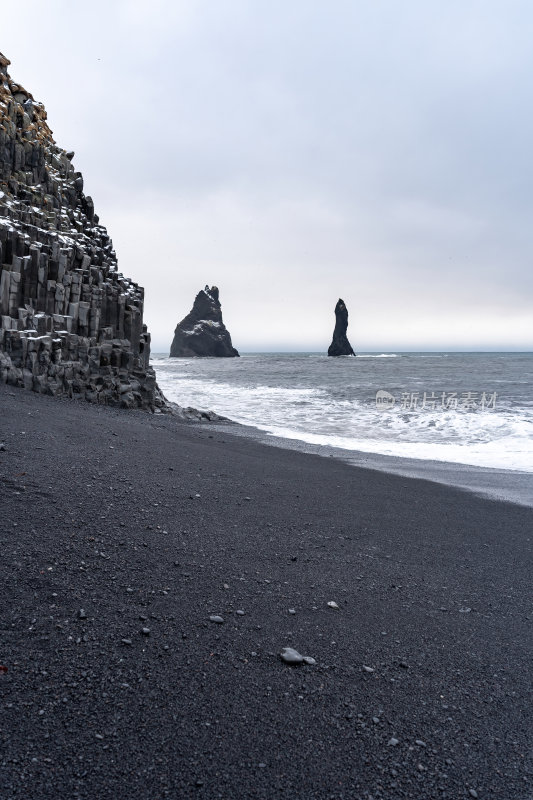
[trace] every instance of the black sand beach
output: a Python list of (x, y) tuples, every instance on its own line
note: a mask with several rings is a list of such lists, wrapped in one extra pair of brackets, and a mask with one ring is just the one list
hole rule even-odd
[[(533, 509), (489, 500), (437, 484), (354, 467), (332, 459), (267, 446), (208, 425), (181, 423), (168, 416), (122, 411), (44, 397), (0, 385), (0, 476), (2, 583), (0, 664), (1, 744), (0, 796), (5, 800), (212, 798), (367, 798), (492, 798), (496, 800), (532, 800), (533, 786), (531, 687), (532, 624), (531, 565)], [(316, 666), (289, 667), (278, 656), (286, 645), (316, 659)], [(224, 624), (209, 621), (220, 614)]]

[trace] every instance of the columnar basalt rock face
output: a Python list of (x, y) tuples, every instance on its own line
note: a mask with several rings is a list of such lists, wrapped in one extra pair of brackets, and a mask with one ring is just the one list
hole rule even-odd
[(150, 336), (143, 322), (143, 289), (118, 272), (116, 255), (110, 238), (95, 213), (92, 199), (83, 193), (83, 177), (71, 164), (74, 153), (65, 151), (54, 143), (43, 105), (35, 101), (30, 93), (14, 82), (7, 73), (9, 61), (0, 53), (0, 381), (44, 393), (85, 397), (89, 401), (126, 407), (165, 408), (165, 401), (157, 387), (154, 372), (149, 366)]
[(223, 322), (218, 288), (214, 286), (210, 288), (206, 284), (205, 289), (197, 294), (191, 312), (177, 325), (170, 351), (170, 357), (238, 357), (240, 353), (232, 346), (231, 337)]
[(347, 337), (348, 317), (348, 310), (342, 299), (339, 299), (336, 305), (335, 310), (336, 321), (331, 345), (328, 349), (328, 356), (336, 356), (349, 355), (356, 356), (353, 350)]

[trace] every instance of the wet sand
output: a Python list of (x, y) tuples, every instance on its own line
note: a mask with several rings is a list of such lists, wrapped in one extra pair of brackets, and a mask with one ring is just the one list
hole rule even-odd
[(441, 462), (356, 451), (331, 446), (310, 444), (297, 439), (293, 439), (277, 437), (251, 426), (233, 425), (232, 434), (252, 438), (265, 444), (338, 459), (355, 466), (401, 476), (421, 479), (459, 488), (487, 498), (533, 507), (533, 474), (522, 471), (483, 467), (450, 462)]

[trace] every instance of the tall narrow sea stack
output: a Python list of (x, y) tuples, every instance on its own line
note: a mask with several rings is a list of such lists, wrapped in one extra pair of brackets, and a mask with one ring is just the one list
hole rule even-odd
[(195, 298), (192, 310), (176, 327), (169, 357), (238, 357), (239, 353), (232, 345), (231, 337), (223, 322), (218, 288), (214, 286), (210, 288), (206, 285), (204, 290), (200, 291)]
[(81, 396), (92, 402), (152, 409), (166, 405), (156, 385), (155, 374), (149, 365), (150, 337), (143, 322), (143, 289), (118, 272), (116, 255), (110, 238), (95, 213), (92, 199), (83, 193), (83, 177), (72, 165), (73, 152), (67, 152), (56, 145), (48, 126), (45, 108), (8, 75), (9, 60), (0, 53), (0, 381), (51, 395)]
[(339, 299), (335, 308), (335, 314), (336, 320), (332, 342), (328, 350), (328, 356), (340, 356), (349, 355), (356, 356), (353, 350), (347, 337), (348, 317), (348, 310), (342, 299)]

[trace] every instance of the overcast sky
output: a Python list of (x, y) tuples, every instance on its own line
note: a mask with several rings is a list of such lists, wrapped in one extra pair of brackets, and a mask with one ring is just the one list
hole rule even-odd
[(533, 349), (533, 5), (530, 0), (253, 0), (93, 0), (89, 3), (55, 0), (1, 0), (0, 50), (11, 60), (10, 75), (45, 104), (57, 144), (76, 151), (74, 162), (117, 249), (120, 270), (146, 288), (145, 319), (152, 333), (153, 351), (168, 351), (176, 323), (187, 314), (197, 291), (207, 283), (219, 285), (225, 321), (238, 350), (326, 350), (331, 340), (336, 300), (342, 296), (350, 312), (349, 335), (355, 350), (444, 349)]

